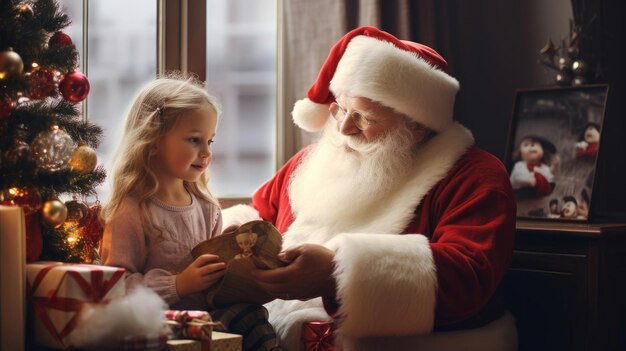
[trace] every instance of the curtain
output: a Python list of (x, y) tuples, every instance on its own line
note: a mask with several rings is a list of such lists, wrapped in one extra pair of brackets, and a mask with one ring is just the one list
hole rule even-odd
[[(453, 39), (454, 27), (454, 12), (456, 0), (309, 0), (284, 0), (282, 9), (283, 21), (283, 56), (284, 62), (281, 73), (283, 78), (282, 105), (286, 125), (292, 124), (290, 112), (295, 101), (306, 97), (306, 92), (315, 79), (332, 46), (347, 32), (359, 26), (368, 25), (375, 26), (396, 36), (401, 39), (416, 41), (434, 48), (448, 61), (450, 72), (453, 76), (455, 54), (452, 49), (456, 47)], [(287, 148), (283, 151), (285, 158), (278, 160), (281, 164), (290, 156), (316, 139), (319, 135), (305, 132), (296, 127), (284, 129), (292, 134), (292, 143), (288, 143)]]

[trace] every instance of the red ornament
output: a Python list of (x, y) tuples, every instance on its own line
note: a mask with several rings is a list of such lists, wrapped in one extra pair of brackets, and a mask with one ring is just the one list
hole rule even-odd
[(40, 194), (37, 189), (31, 186), (26, 186), (21, 188), (14, 187), (0, 191), (0, 204), (10, 206), (18, 205), (22, 207), (26, 216), (37, 211), (42, 207), (42, 199)]
[(50, 71), (44, 69), (40, 69), (30, 74), (28, 80), (29, 82), (28, 97), (32, 99), (42, 99), (52, 95), (55, 90), (55, 75)]
[(59, 47), (66, 46), (73, 44), (72, 40), (70, 36), (64, 33), (59, 31), (60, 32), (56, 32), (50, 37), (49, 42), (48, 41), (49, 46), (55, 46)]
[(71, 102), (78, 102), (84, 100), (87, 96), (90, 89), (90, 85), (88, 80), (82, 73), (74, 71), (65, 75), (62, 79), (59, 84), (59, 89), (61, 93), (65, 99)]
[(98, 201), (97, 203), (90, 207), (86, 217), (85, 223), (82, 229), (82, 235), (87, 244), (93, 246), (97, 246), (102, 238), (104, 231), (104, 226), (100, 217), (100, 212), (102, 207)]
[(32, 262), (37, 261), (41, 254), (43, 246), (43, 242), (39, 218), (38, 213), (35, 212), (25, 216), (26, 232), (26, 259), (28, 263)]
[(101, 220), (100, 215), (101, 206), (99, 202), (96, 202), (96, 204), (89, 208), (85, 225), (80, 229), (82, 239), (85, 245), (81, 257), (83, 262), (87, 263), (91, 263), (99, 257), (98, 249), (104, 233), (104, 226)]
[(0, 97), (0, 120), (6, 119), (11, 113), (15, 108), (17, 106), (16, 101), (15, 101), (8, 96), (4, 95)]

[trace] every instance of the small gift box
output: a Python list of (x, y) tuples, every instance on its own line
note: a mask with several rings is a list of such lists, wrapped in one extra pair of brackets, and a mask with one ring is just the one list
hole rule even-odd
[(212, 335), (211, 341), (205, 340), (168, 340), (167, 345), (169, 351), (241, 351), (242, 347), (242, 336), (234, 334), (219, 332), (213, 332)]
[(212, 326), (218, 323), (213, 323), (210, 314), (205, 311), (191, 311), (169, 310), (165, 312), (167, 321), (173, 332), (176, 339), (182, 339), (211, 340)]
[(71, 337), (78, 324), (81, 311), (88, 303), (105, 303), (114, 298), (125, 296), (124, 268), (82, 264), (66, 264), (58, 262), (35, 262), (26, 265), (27, 285), (27, 292), (31, 317), (31, 330), (38, 345), (62, 349), (72, 346)]
[(161, 334), (148, 335), (144, 335), (128, 336), (122, 339), (118, 344), (116, 350), (121, 351), (163, 351), (168, 350), (167, 341), (168, 343), (168, 337), (166, 333), (159, 333)]
[(336, 350), (334, 342), (334, 324), (331, 322), (305, 322), (302, 327), (301, 339), (306, 351), (334, 351)]

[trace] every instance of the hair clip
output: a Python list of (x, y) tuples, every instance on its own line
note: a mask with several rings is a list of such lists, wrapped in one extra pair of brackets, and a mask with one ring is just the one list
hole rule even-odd
[(160, 106), (161, 107), (157, 107), (155, 111), (157, 113), (155, 114), (162, 115), (162, 113), (164, 109), (164, 107)]

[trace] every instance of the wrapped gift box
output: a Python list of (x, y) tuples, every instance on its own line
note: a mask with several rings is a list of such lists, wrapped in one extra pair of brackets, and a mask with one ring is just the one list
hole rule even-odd
[[(117, 345), (116, 351), (164, 351), (168, 350), (167, 345), (168, 336), (167, 333), (158, 333), (160, 334), (144, 335), (137, 335), (124, 337)], [(105, 350), (109, 349), (103, 348)]]
[(212, 331), (213, 325), (222, 323), (215, 323), (213, 322), (209, 313), (205, 311), (183, 310), (166, 310), (165, 315), (167, 320), (167, 324), (170, 328), (174, 335), (174, 338), (179, 339), (211, 340)]
[(304, 322), (302, 328), (301, 340), (306, 351), (335, 351), (336, 349), (334, 343), (334, 324), (331, 322)]
[(81, 310), (89, 303), (105, 303), (111, 299), (125, 295), (124, 269), (115, 267), (81, 264), (66, 264), (58, 262), (36, 262), (26, 265), (28, 303), (31, 316), (31, 330), (37, 344), (60, 349), (65, 349), (71, 346), (71, 335), (78, 324)]
[(167, 343), (169, 351), (241, 351), (242, 347), (242, 336), (234, 334), (213, 331), (211, 341), (193, 340), (169, 340)]

